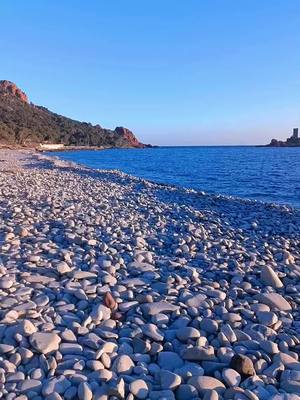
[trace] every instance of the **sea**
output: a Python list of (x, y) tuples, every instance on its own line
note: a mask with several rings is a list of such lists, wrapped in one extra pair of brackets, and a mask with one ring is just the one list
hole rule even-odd
[(202, 191), (213, 194), (220, 194), (290, 206), (300, 209), (300, 148), (278, 148), (243, 146), (195, 146), (191, 147), (163, 147), (140, 149), (124, 149), (88, 150), (57, 152), (52, 152), (48, 155), (57, 156), (64, 160), (73, 161), (86, 166), (98, 169), (117, 170), (159, 183), (170, 184)]

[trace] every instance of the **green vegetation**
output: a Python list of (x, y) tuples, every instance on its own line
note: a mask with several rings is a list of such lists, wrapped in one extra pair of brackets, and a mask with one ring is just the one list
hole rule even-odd
[(139, 147), (139, 145), (134, 144), (127, 136), (116, 130), (105, 129), (98, 125), (94, 126), (90, 123), (80, 122), (54, 113), (43, 107), (33, 105), (21, 100), (17, 97), (12, 95), (0, 95), (0, 143), (5, 144), (31, 146), (42, 142), (57, 143), (62, 143), (66, 145), (81, 146), (96, 146), (119, 147)]

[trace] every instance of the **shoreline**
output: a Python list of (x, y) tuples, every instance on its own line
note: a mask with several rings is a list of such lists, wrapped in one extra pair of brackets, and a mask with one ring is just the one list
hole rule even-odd
[[(68, 161), (63, 159), (56, 155), (51, 156), (43, 155), (43, 157), (49, 157), (49, 161), (56, 159), (66, 163), (70, 162), (75, 167), (84, 168), (93, 171), (99, 171), (103, 172), (112, 173), (122, 174), (130, 178), (148, 182), (152, 184), (165, 187), (166, 189), (183, 191), (188, 194), (192, 193), (201, 196), (206, 196), (212, 200), (217, 199), (222, 199), (225, 201), (234, 201), (244, 203), (260, 204), (266, 207), (279, 208), (283, 210), (287, 210), (296, 212), (300, 212), (300, 208), (287, 203), (279, 203), (268, 201), (247, 198), (231, 195), (212, 193), (197, 189), (187, 187), (179, 185), (160, 182), (145, 178), (140, 177), (130, 174), (118, 169), (99, 169), (94, 167), (90, 167), (86, 165), (73, 161)], [(60, 151), (54, 151), (57, 153)]]
[(300, 393), (300, 379), (296, 379), (295, 370), (300, 370), (299, 352), (300, 344), (300, 283), (300, 212), (290, 207), (227, 196), (214, 195), (170, 185), (159, 184), (118, 171), (98, 170), (31, 151), (14, 151), (0, 150), (0, 343), (1, 393), (48, 397), (57, 393), (56, 399), (88, 398), (95, 400), (108, 400), (109, 396), (121, 399), (141, 398), (177, 400), (239, 398), (257, 400), (265, 399), (284, 400), (285, 394)]

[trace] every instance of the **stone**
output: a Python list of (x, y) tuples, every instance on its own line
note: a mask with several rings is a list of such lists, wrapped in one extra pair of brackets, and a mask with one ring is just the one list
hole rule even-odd
[(37, 332), (37, 328), (36, 327), (30, 320), (24, 319), (18, 325), (18, 332), (25, 336), (30, 336), (34, 333)]
[(197, 308), (201, 306), (206, 299), (206, 296), (202, 294), (198, 294), (194, 296), (187, 299), (186, 301), (186, 305), (189, 307), (193, 307)]
[(200, 322), (200, 328), (205, 331), (213, 334), (217, 332), (218, 330), (218, 323), (214, 320), (207, 318), (203, 318)]
[(144, 334), (145, 335), (150, 338), (156, 341), (163, 341), (164, 337), (163, 333), (157, 328), (157, 326), (151, 323), (149, 323), (142, 326), (142, 330)]
[(25, 393), (32, 392), (40, 393), (40, 392), (42, 388), (42, 383), (40, 380), (32, 379), (27, 379), (20, 382), (20, 384), (18, 386), (21, 393)]
[(285, 298), (281, 295), (277, 293), (260, 293), (255, 296), (255, 300), (256, 299), (262, 303), (266, 304), (273, 310), (287, 311), (291, 311), (291, 306)]
[(62, 261), (63, 262), (58, 263), (57, 267), (56, 267), (59, 274), (62, 275), (66, 274), (72, 271), (72, 270), (66, 262)]
[(189, 377), (194, 376), (200, 376), (204, 375), (204, 369), (199, 364), (191, 362), (186, 362), (182, 367), (174, 369), (174, 372), (179, 375), (180, 375), (183, 380), (187, 380)]
[(59, 336), (57, 334), (53, 333), (39, 332), (34, 332), (30, 337), (30, 342), (34, 349), (39, 352), (43, 354), (48, 354), (58, 350), (61, 340)]
[(296, 359), (290, 355), (282, 352), (279, 353), (273, 356), (274, 363), (275, 362), (282, 363), (286, 368), (291, 370), (300, 371), (300, 362)]
[(160, 368), (172, 371), (183, 366), (184, 365), (184, 361), (183, 360), (177, 353), (168, 351), (163, 351), (158, 354), (158, 360), (157, 362)]
[(78, 387), (78, 399), (81, 400), (92, 400), (93, 396), (92, 390), (91, 389), (87, 382), (81, 382)]
[(219, 380), (213, 377), (207, 376), (198, 376), (196, 377), (192, 377), (188, 380), (187, 384), (194, 386), (198, 392), (201, 396), (205, 395), (206, 392), (214, 390), (219, 394), (222, 394), (225, 390), (225, 385)]
[(270, 340), (260, 340), (259, 343), (260, 346), (266, 353), (270, 354), (274, 354), (279, 353), (278, 344)]
[(198, 392), (195, 387), (189, 384), (181, 384), (176, 391), (176, 399), (179, 400), (189, 400), (198, 399)]
[(130, 383), (129, 388), (130, 392), (138, 399), (146, 399), (148, 395), (149, 391), (147, 383), (142, 379), (136, 379)]
[(80, 354), (83, 352), (83, 348), (80, 344), (76, 343), (61, 343), (59, 347), (59, 351), (64, 355), (71, 355)]
[(275, 324), (278, 320), (278, 319), (277, 315), (273, 312), (267, 311), (260, 311), (256, 314), (259, 323), (267, 326), (271, 326)]
[(263, 265), (261, 268), (261, 273), (260, 278), (263, 283), (267, 286), (271, 286), (274, 288), (281, 288), (284, 286), (283, 285), (280, 279), (277, 274), (273, 269), (273, 268), (267, 265)]
[(58, 377), (54, 377), (47, 380), (43, 383), (42, 394), (45, 396), (55, 393), (62, 394), (64, 394), (67, 389), (71, 386), (71, 384), (67, 378), (62, 375)]
[(184, 327), (182, 328), (181, 328), (176, 331), (176, 335), (179, 340), (183, 342), (185, 342), (189, 340), (194, 340), (200, 337), (200, 332), (196, 328), (190, 327)]
[(95, 305), (92, 310), (90, 315), (93, 321), (98, 322), (99, 322), (102, 320), (107, 320), (111, 318), (111, 309), (102, 304), (97, 304), (99, 305)]
[(106, 292), (104, 295), (103, 300), (105, 306), (111, 310), (115, 310), (117, 308), (117, 304), (114, 298), (110, 292)]
[(232, 358), (230, 362), (229, 367), (239, 373), (243, 378), (251, 376), (255, 374), (255, 371), (254, 366), (252, 360), (248, 357), (244, 355), (240, 354), (235, 354)]
[(172, 312), (178, 310), (179, 307), (170, 303), (166, 301), (162, 301), (158, 302), (155, 302), (142, 304), (141, 308), (142, 310), (145, 315), (155, 315), (161, 313), (165, 313)]
[(0, 343), (0, 354), (4, 354), (12, 352), (14, 350), (14, 346), (8, 344)]
[(8, 289), (12, 287), (14, 282), (9, 278), (1, 278), (0, 281), (0, 289)]
[(165, 390), (173, 390), (177, 388), (181, 383), (181, 377), (178, 375), (170, 371), (166, 370), (161, 370), (160, 373), (161, 389)]
[(229, 387), (234, 386), (239, 386), (239, 385), (241, 381), (241, 376), (236, 370), (229, 368), (227, 368), (222, 371), (222, 376), (225, 382)]
[(196, 347), (186, 348), (182, 353), (182, 357), (184, 360), (195, 361), (202, 361), (206, 360), (208, 361), (217, 359), (216, 358), (213, 346), (202, 347), (198, 347), (194, 346)]
[(149, 395), (149, 399), (152, 400), (175, 400), (175, 398), (174, 393), (170, 390), (152, 390)]
[(118, 356), (114, 361), (112, 365), (112, 370), (118, 374), (122, 374), (129, 375), (131, 374), (134, 367), (134, 363), (131, 358), (127, 355), (120, 355), (122, 356)]

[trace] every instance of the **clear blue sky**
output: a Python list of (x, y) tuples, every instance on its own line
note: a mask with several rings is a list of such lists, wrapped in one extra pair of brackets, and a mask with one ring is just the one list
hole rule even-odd
[(110, 128), (121, 125), (131, 128), (142, 141), (163, 145), (240, 144), (265, 143), (273, 137), (285, 138), (294, 126), (300, 126), (300, 0), (113, 0), (0, 0), (0, 79), (12, 80), (26, 92), (32, 102), (73, 118), (94, 123)]

